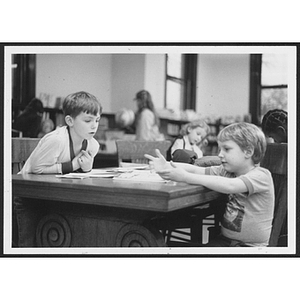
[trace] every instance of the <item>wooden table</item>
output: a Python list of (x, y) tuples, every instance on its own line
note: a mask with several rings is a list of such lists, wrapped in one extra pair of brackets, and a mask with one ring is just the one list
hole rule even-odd
[(105, 178), (66, 179), (58, 178), (53, 175), (41, 175), (27, 174), (25, 175), (12, 175), (13, 196), (22, 198), (22, 204), (19, 208), (18, 218), (20, 223), (20, 229), (19, 247), (26, 247), (151, 247), (161, 247), (166, 246), (161, 232), (153, 226), (152, 220), (186, 208), (216, 200), (219, 194), (204, 187), (171, 182), (167, 183), (154, 182), (152, 183), (124, 181)]

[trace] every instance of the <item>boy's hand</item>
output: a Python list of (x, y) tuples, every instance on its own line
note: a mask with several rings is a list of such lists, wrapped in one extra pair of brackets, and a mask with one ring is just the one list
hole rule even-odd
[(157, 172), (163, 179), (167, 180), (171, 180), (179, 182), (184, 182), (187, 173), (184, 169), (180, 168), (177, 168), (175, 164), (172, 161), (169, 168), (164, 170), (158, 171)]
[(90, 152), (88, 152), (84, 150), (81, 151), (81, 155), (78, 159), (78, 162), (80, 167), (84, 172), (88, 172), (91, 171), (93, 164), (93, 157)]
[(150, 169), (154, 169), (157, 173), (158, 172), (167, 168), (169, 168), (169, 164), (165, 159), (163, 155), (162, 155), (158, 149), (155, 150), (157, 157), (154, 157), (148, 154), (143, 155), (151, 161), (149, 161)]
[(75, 171), (79, 169), (80, 168), (79, 159), (80, 159), (82, 155), (81, 152), (72, 160), (72, 163), (73, 171)]

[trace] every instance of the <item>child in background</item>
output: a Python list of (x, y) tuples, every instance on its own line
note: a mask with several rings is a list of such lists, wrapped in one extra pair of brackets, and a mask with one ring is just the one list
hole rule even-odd
[(54, 130), (54, 124), (52, 120), (50, 119), (44, 119), (46, 120), (42, 121), (41, 126), (41, 130), (38, 135), (38, 136), (36, 137), (41, 138), (47, 134), (48, 133), (49, 133)]
[(13, 129), (23, 132), (23, 137), (37, 138), (40, 128), (43, 114), (44, 110), (43, 104), (41, 100), (37, 98), (33, 98), (29, 103), (24, 110), (20, 115), (16, 117), (12, 125)]
[(151, 95), (148, 91), (144, 90), (140, 90), (136, 95), (135, 99), (137, 104), (138, 110), (136, 114), (135, 122), (136, 134), (136, 140), (141, 141), (155, 141), (164, 140), (164, 135), (160, 133), (159, 129), (160, 123), (159, 118), (155, 110)]
[(23, 168), (20, 172), (21, 174), (30, 173), (42, 174), (46, 173), (59, 174), (64, 174), (77, 171), (82, 172), (87, 172), (92, 169), (94, 157), (98, 153), (99, 143), (93, 137), (97, 131), (102, 108), (96, 97), (86, 92), (81, 91), (67, 96), (63, 103), (63, 110), (65, 117), (65, 121), (67, 125), (60, 128), (45, 135), (41, 140), (26, 162)]
[(273, 139), (275, 143), (287, 143), (287, 112), (283, 110), (279, 109), (275, 109), (267, 112), (264, 116), (262, 122), (262, 129), (266, 136)]
[(274, 187), (271, 173), (266, 169), (258, 166), (263, 157), (266, 149), (266, 140), (264, 134), (258, 127), (252, 124), (243, 122), (232, 124), (222, 129), (218, 136), (218, 144), (220, 149), (219, 156), (222, 162), (221, 166), (214, 166), (206, 168), (180, 163), (167, 162), (157, 149), (156, 152), (158, 157), (154, 157), (148, 154), (144, 155), (150, 160), (150, 167), (154, 169), (164, 179), (198, 185), (202, 185), (212, 190), (229, 195), (228, 200), (221, 224), (221, 234), (211, 241), (207, 246), (216, 247), (249, 246), (255, 246), (260, 247), (267, 246), (270, 236), (272, 224), (274, 205)]
[(195, 152), (198, 158), (203, 157), (203, 153), (199, 146), (201, 144), (205, 143), (206, 137), (210, 131), (209, 126), (202, 120), (197, 120), (184, 125), (180, 131), (180, 135), (176, 138), (171, 146), (167, 155), (167, 160), (172, 160), (175, 151), (179, 149), (183, 149), (188, 150)]

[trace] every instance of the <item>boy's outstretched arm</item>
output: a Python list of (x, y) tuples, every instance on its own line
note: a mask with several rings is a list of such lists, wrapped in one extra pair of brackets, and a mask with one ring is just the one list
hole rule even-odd
[[(145, 154), (145, 157), (149, 159), (150, 161), (149, 163), (151, 168), (152, 168), (157, 172), (167, 169), (171, 168), (170, 162), (167, 162), (163, 155), (162, 155), (158, 149), (155, 150), (157, 157), (154, 157), (148, 154)], [(198, 174), (204, 174), (205, 172), (205, 168), (196, 166), (190, 164), (184, 163), (176, 163), (172, 162), (172, 164), (179, 168), (186, 170), (188, 172)]]
[(196, 174), (191, 173), (181, 168), (177, 167), (177, 165), (171, 162), (170, 164), (170, 168), (163, 170), (157, 172), (163, 179), (176, 181), (180, 182), (184, 182), (190, 184), (198, 185), (202, 185), (210, 189), (218, 192), (227, 194), (234, 193), (240, 193), (247, 192), (248, 190), (245, 184), (241, 179), (237, 178), (228, 178), (219, 176)]

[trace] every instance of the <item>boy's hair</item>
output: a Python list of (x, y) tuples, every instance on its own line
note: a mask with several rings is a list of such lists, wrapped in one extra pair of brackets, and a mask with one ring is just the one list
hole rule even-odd
[(238, 122), (240, 123), (235, 123), (227, 126), (221, 130), (217, 137), (218, 141), (223, 142), (230, 140), (234, 141), (242, 150), (253, 150), (253, 154), (252, 159), (255, 164), (257, 164), (261, 161), (264, 156), (266, 149), (267, 144), (265, 136), (263, 132), (256, 125), (244, 122)]
[(190, 129), (194, 129), (198, 127), (199, 127), (203, 128), (206, 132), (208, 135), (210, 131), (210, 128), (205, 121), (201, 120), (197, 120), (193, 121), (184, 125), (181, 129), (179, 134), (183, 136), (188, 134), (188, 130)]
[(268, 135), (270, 133), (276, 132), (279, 126), (282, 126), (285, 130), (287, 133), (287, 112), (283, 110), (279, 109), (275, 109), (273, 110), (269, 110), (264, 116), (262, 122), (262, 129), (264, 133)]
[(97, 115), (99, 112), (100, 116), (102, 112), (102, 107), (101, 105), (95, 96), (86, 92), (82, 91), (68, 95), (63, 102), (63, 111), (65, 116), (69, 115), (73, 118), (77, 117), (81, 112), (85, 112), (90, 114)]

